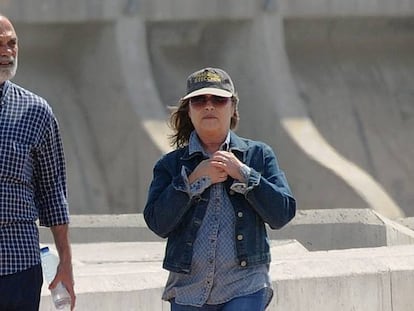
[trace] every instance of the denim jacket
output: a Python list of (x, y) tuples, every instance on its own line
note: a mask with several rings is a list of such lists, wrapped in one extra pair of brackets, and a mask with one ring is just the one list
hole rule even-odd
[[(242, 194), (229, 189), (235, 180), (229, 177), (224, 183), (236, 216), (235, 231), (235, 240), (238, 262), (241, 267), (270, 263), (270, 249), (265, 224), (266, 223), (273, 229), (279, 229), (289, 222), (295, 215), (296, 209), (296, 202), (292, 195), (284, 174), (280, 169), (275, 155), (272, 149), (266, 144), (237, 136), (234, 132), (230, 132), (230, 142), (229, 151), (233, 152), (237, 158), (251, 168), (246, 191)], [(144, 218), (149, 228), (160, 237), (168, 238), (163, 266), (167, 270), (179, 273), (190, 273), (194, 241), (203, 219), (210, 195), (210, 187), (201, 194), (190, 198), (185, 180), (181, 173), (183, 165), (187, 171), (192, 172), (205, 157), (200, 153), (189, 154), (188, 146), (167, 153), (154, 165), (153, 178), (149, 189), (148, 198), (144, 211)]]

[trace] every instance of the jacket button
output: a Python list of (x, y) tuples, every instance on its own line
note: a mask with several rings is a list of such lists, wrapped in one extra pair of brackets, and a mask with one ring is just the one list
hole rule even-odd
[(243, 212), (238, 212), (237, 215), (240, 219), (241, 218), (243, 217)]
[(243, 261), (240, 262), (240, 266), (245, 267), (247, 264), (247, 262), (243, 260)]
[(241, 235), (237, 235), (237, 240), (241, 241), (242, 239), (243, 241), (243, 235), (239, 234)]

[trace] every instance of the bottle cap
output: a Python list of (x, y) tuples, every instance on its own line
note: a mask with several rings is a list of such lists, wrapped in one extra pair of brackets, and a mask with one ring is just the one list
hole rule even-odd
[(49, 247), (42, 247), (40, 250), (41, 253), (44, 253), (49, 251)]

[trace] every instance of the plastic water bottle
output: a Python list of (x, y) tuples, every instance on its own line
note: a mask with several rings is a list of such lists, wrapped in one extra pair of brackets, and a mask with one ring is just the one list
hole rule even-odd
[[(44, 277), (49, 284), (52, 282), (56, 274), (58, 263), (59, 265), (59, 260), (58, 256), (50, 251), (48, 247), (43, 247), (40, 251), (41, 256), (42, 268)], [(60, 281), (55, 288), (51, 289), (51, 293), (54, 304), (57, 310), (70, 310), (71, 298), (67, 290), (63, 284)]]

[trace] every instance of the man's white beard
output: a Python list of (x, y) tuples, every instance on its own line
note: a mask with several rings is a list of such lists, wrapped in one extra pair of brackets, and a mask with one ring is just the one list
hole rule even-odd
[(17, 70), (18, 64), (18, 57), (14, 58), (13, 66), (9, 68), (0, 69), (0, 81), (4, 81), (12, 79), (15, 75)]

